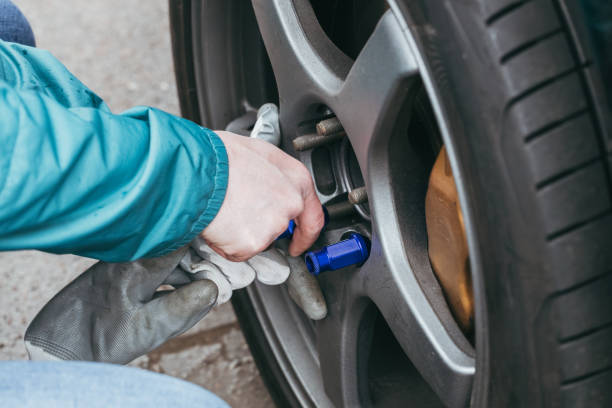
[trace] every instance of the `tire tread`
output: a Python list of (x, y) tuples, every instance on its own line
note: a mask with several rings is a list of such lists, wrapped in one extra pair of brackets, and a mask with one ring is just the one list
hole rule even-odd
[(554, 342), (560, 371), (559, 396), (560, 406), (612, 406), (612, 305), (612, 146), (603, 139), (585, 76), (592, 64), (580, 60), (572, 34), (559, 0), (516, 1), (508, 0), (494, 0), (482, 2), (493, 57), (497, 59), (502, 77), (505, 100), (504, 135), (522, 143), (535, 197), (536, 211), (543, 223), (543, 239), (553, 263), (551, 274), (555, 278), (544, 301), (550, 304), (556, 329)]

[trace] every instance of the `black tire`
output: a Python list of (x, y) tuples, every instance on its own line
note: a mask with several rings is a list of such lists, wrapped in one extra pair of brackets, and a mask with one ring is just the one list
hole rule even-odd
[[(578, 1), (536, 0), (476, 0), (456, 2), (414, 1), (397, 3), (419, 39), (448, 117), (465, 181), (465, 190), (477, 218), (475, 226), (479, 252), (483, 283), (487, 330), (476, 333), (476, 344), (485, 358), (478, 358), (472, 404), (479, 407), (516, 406), (612, 406), (612, 136), (611, 115), (604, 86), (605, 60), (599, 59), (601, 47), (612, 47), (611, 39), (591, 30)], [(184, 116), (221, 128), (239, 110), (235, 104), (221, 113), (210, 114), (216, 92), (200, 89), (198, 98), (193, 71), (192, 39), (193, 3), (187, 0), (170, 1), (178, 87)], [(247, 293), (236, 293), (233, 305), (263, 376), (278, 406), (299, 406), (281, 367), (270, 352)], [(255, 92), (253, 100), (268, 101), (262, 90), (242, 90), (239, 96)]]
[(429, 50), (440, 89), (455, 121), (453, 125), (474, 210), (484, 222), (477, 223), (488, 314), (488, 367), (477, 367), (477, 374), (487, 375), (488, 392), (482, 394), (475, 406), (612, 406), (612, 247), (610, 114), (601, 85), (601, 65), (596, 65), (582, 11), (574, 2), (486, 0), (466, 2), (448, 2), (442, 7), (425, 0), (405, 11), (419, 18), (414, 23), (421, 28), (424, 50)]

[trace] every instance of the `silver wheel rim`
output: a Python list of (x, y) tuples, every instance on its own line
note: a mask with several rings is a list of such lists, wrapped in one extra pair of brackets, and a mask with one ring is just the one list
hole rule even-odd
[[(320, 110), (323, 105), (330, 108), (343, 124), (365, 180), (370, 199), (372, 224), (363, 216), (351, 225), (329, 229), (317, 244), (336, 241), (349, 229), (357, 230), (372, 238), (372, 255), (365, 265), (322, 276), (321, 283), (331, 311), (325, 320), (314, 323), (305, 318), (289, 297), (286, 289), (261, 285), (251, 286), (248, 293), (275, 359), (282, 368), (294, 394), (302, 406), (355, 406), (372, 402), (363, 372), (368, 363), (360, 353), (372, 343), (373, 319), (380, 312), (418, 373), (420, 381), (446, 406), (467, 406), (476, 390), (473, 386), (484, 373), (480, 368), (485, 348), (481, 329), (486, 326), (478, 261), (470, 206), (465, 197), (460, 167), (444, 112), (432, 76), (405, 19), (395, 2), (389, 2), (390, 10), (383, 16), (358, 57), (353, 61), (336, 48), (318, 24), (308, 0), (254, 0), (253, 5), (278, 86), (285, 149), (313, 169), (310, 152), (298, 153), (291, 148), (291, 139), (304, 133), (309, 124), (324, 116)], [(476, 310), (476, 349), (467, 341), (452, 318), (428, 261), (423, 217), (395, 204), (399, 200), (419, 200), (398, 190), (410, 191), (410, 184), (423, 180), (403, 179), (393, 172), (388, 147), (408, 120), (416, 83), (422, 84), (434, 113), (437, 127), (447, 149), (457, 184), (465, 218), (472, 269)], [(320, 194), (323, 203), (348, 191), (352, 186), (344, 165), (337, 169), (336, 190), (331, 194)], [(379, 183), (394, 177), (394, 182)]]

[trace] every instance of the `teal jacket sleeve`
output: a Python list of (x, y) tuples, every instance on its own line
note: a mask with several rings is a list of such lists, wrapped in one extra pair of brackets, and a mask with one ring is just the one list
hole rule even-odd
[(0, 250), (37, 249), (55, 253), (72, 253), (108, 261), (123, 261), (162, 255), (188, 243), (212, 221), (224, 199), (228, 176), (228, 162), (224, 145), (215, 133), (192, 122), (149, 107), (137, 107), (121, 114), (113, 114), (102, 100), (79, 81), (60, 63), (46, 51), (0, 41)]

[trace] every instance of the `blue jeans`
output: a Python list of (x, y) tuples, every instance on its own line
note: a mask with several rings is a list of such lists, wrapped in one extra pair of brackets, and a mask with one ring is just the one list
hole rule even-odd
[(17, 7), (9, 0), (0, 0), (0, 39), (10, 42), (14, 42), (29, 46), (35, 46), (35, 39), (31, 28), (27, 20)]
[(0, 406), (5, 407), (85, 407), (89, 408), (106, 407), (159, 407), (180, 408), (185, 407), (230, 408), (227, 404), (212, 393), (196, 385), (171, 377), (135, 368), (101, 363), (81, 362), (46, 362), (6, 361), (0, 363)]

